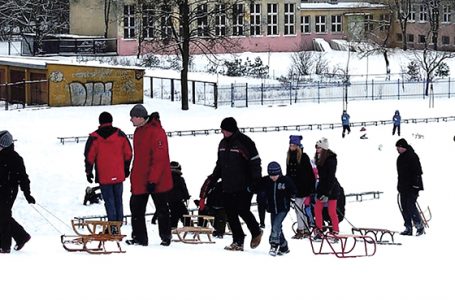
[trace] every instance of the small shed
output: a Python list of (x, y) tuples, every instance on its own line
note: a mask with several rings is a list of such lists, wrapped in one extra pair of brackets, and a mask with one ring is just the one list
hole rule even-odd
[(56, 59), (48, 59), (0, 56), (0, 99), (9, 103), (21, 103), (29, 105), (46, 104), (50, 106), (86, 106), (143, 103), (143, 78), (145, 70), (143, 68), (102, 65), (93, 65), (60, 61)]

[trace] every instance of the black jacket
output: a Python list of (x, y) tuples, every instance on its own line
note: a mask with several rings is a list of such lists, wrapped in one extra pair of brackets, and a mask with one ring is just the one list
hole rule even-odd
[(337, 155), (330, 150), (326, 150), (328, 151), (328, 155), (323, 165), (317, 164), (318, 173), (319, 177), (319, 182), (317, 188), (317, 195), (319, 199), (322, 196), (326, 196), (330, 199), (337, 199), (340, 193), (340, 186), (336, 177), (337, 161)]
[[(300, 162), (297, 161), (297, 154), (294, 152), (290, 152), (289, 159), (286, 168), (286, 175), (290, 177), (293, 181), (296, 186), (297, 190), (296, 196), (300, 198), (310, 196), (315, 190), (315, 184), (316, 180), (310, 160), (310, 159), (306, 153), (302, 152), (302, 154)], [(303, 151), (299, 149), (298, 151)]]
[(27, 175), (23, 159), (14, 149), (14, 144), (0, 151), (0, 214), (2, 214), (4, 209), (11, 209), (17, 196), (19, 185), (24, 194), (30, 194), (30, 183), (28, 175)]
[(297, 191), (296, 187), (291, 178), (287, 176), (280, 175), (278, 179), (274, 182), (269, 176), (262, 177), (259, 183), (258, 188), (259, 191), (265, 191), (267, 201), (266, 210), (271, 213), (276, 213), (280, 212), (289, 211), (291, 198), (294, 197)]
[(170, 192), (169, 200), (172, 201), (178, 202), (179, 201), (186, 201), (191, 198), (190, 197), (185, 180), (184, 179), (181, 172), (177, 170), (172, 170), (173, 188)]
[(400, 154), (397, 159), (397, 165), (398, 181), (397, 188), (398, 192), (403, 193), (409, 193), (413, 192), (415, 193), (423, 189), (422, 170), (419, 157), (411, 146), (408, 146), (406, 151)]
[(223, 192), (230, 193), (241, 192), (246, 191), (248, 187), (253, 188), (261, 177), (261, 161), (254, 142), (250, 138), (239, 131), (236, 131), (233, 135), (220, 141), (218, 149), (218, 158), (213, 172), (211, 176), (211, 180), (214, 184), (220, 177), (222, 180)]

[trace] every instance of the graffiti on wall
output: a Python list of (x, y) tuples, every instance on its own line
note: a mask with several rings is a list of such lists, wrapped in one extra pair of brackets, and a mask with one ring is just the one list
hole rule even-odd
[(70, 97), (71, 105), (76, 106), (108, 105), (112, 104), (112, 92), (113, 82), (88, 82), (84, 83), (78, 82), (71, 82), (69, 85), (70, 93)]

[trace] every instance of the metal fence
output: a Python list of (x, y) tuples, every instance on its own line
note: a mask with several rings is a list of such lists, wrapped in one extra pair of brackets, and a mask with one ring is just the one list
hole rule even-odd
[[(250, 105), (292, 104), (309, 102), (316, 103), (331, 101), (339, 101), (346, 97), (348, 101), (365, 100), (392, 100), (425, 98), (426, 81), (406, 81), (401, 79), (389, 80), (382, 80), (372, 79), (367, 81), (337, 82), (322, 82), (300, 83), (292, 82), (276, 84), (260, 84), (238, 83), (227, 85), (220, 85), (208, 82), (197, 82), (189, 85), (189, 98), (193, 103), (216, 107), (226, 105), (233, 107), (246, 107)], [(181, 100), (180, 80), (160, 78), (154, 80), (149, 86), (152, 97), (177, 101)], [(455, 92), (455, 79), (448, 78), (435, 80), (431, 84), (430, 97), (453, 97)]]

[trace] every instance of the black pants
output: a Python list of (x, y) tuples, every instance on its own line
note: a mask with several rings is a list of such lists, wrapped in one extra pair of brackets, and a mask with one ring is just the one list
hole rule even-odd
[(182, 200), (170, 200), (169, 202), (170, 216), (170, 226), (175, 229), (178, 225), (178, 221), (180, 220), (183, 224), (184, 220), (183, 219), (183, 215), (188, 214), (190, 214), (189, 213), (185, 204)]
[(398, 136), (400, 136), (400, 127), (402, 126), (398, 125), (393, 125), (393, 130), (392, 135), (394, 135), (397, 130)]
[[(148, 238), (145, 219), (146, 207), (148, 200), (149, 194), (143, 194), (141, 195), (132, 195), (130, 201), (130, 209), (132, 217), (132, 238), (143, 244), (148, 244)], [(172, 239), (170, 223), (170, 215), (168, 203), (168, 193), (157, 193), (151, 195), (156, 209), (155, 213), (158, 217), (158, 224), (159, 234), (162, 241), (168, 241)]]
[(414, 193), (400, 193), (400, 202), (402, 210), (402, 213), (404, 221), (404, 225), (406, 229), (412, 230), (412, 222), (414, 222), (414, 226), (418, 229), (422, 228), (423, 226), (422, 220), (419, 212), (416, 206), (416, 202), (418, 197), (418, 195)]
[(345, 137), (345, 133), (347, 130), (348, 134), (351, 132), (350, 125), (343, 125), (342, 137), (344, 138)]
[(5, 250), (10, 250), (11, 248), (12, 238), (15, 240), (16, 244), (22, 243), (29, 238), (29, 234), (25, 230), (15, 219), (11, 217), (8, 221), (0, 221), (0, 249)]
[(233, 242), (243, 245), (245, 236), (239, 217), (243, 219), (247, 226), (252, 236), (253, 237), (257, 236), (261, 231), (258, 223), (250, 209), (251, 207), (252, 194), (246, 191), (242, 192), (232, 193), (224, 193), (225, 204), (225, 208), (229, 224), (232, 232), (233, 238)]
[(266, 202), (267, 201), (265, 193), (258, 193), (257, 196), (256, 200), (257, 202), (258, 212), (260, 223), (261, 225), (265, 225), (266, 206), (267, 205)]

